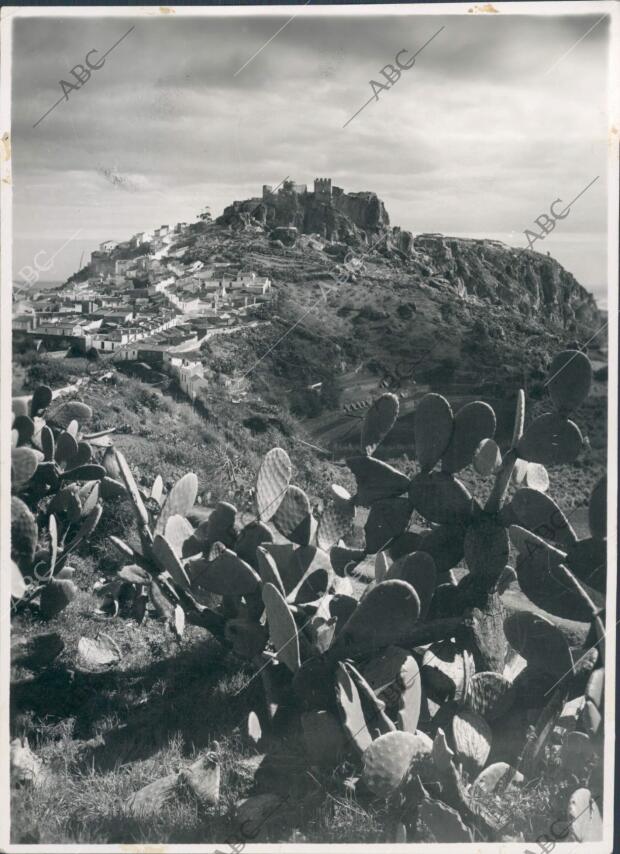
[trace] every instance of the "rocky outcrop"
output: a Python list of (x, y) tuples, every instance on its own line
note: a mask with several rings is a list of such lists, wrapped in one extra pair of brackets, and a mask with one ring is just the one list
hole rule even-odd
[(273, 229), (270, 235), (270, 239), (273, 240), (281, 241), (284, 246), (294, 246), (298, 236), (298, 229), (293, 226), (278, 226)]
[(438, 234), (421, 234), (413, 239), (413, 249), (416, 260), (430, 277), (447, 280), (459, 295), (479, 298), (492, 303), (510, 305), (526, 316), (541, 316), (553, 321), (570, 330), (582, 325), (596, 326), (599, 322), (599, 313), (593, 296), (567, 271), (554, 258), (526, 249), (517, 249), (493, 240), (479, 240), (449, 237)]
[(383, 231), (389, 227), (389, 216), (381, 199), (374, 192), (358, 192), (354, 193), (343, 193), (333, 196), (332, 205), (352, 221), (358, 229), (373, 233)]
[(337, 193), (327, 202), (318, 199), (314, 193), (298, 193), (292, 191), (277, 193), (264, 199), (255, 198), (236, 202), (226, 208), (216, 223), (231, 226), (235, 229), (244, 230), (251, 223), (261, 225), (272, 233), (276, 229), (296, 228), (300, 234), (317, 234), (328, 241), (343, 242), (350, 246), (364, 245), (385, 233), (390, 235), (389, 217), (381, 199), (374, 192)]
[(420, 283), (463, 299), (480, 300), (496, 306), (508, 306), (522, 316), (553, 323), (570, 332), (600, 326), (600, 319), (594, 298), (552, 257), (527, 249), (516, 249), (494, 240), (476, 240), (424, 233), (414, 237), (411, 232), (390, 226), (389, 216), (381, 199), (372, 191), (350, 193), (334, 188), (331, 198), (319, 198), (312, 192), (281, 191), (266, 198), (237, 201), (225, 209), (218, 222), (239, 230), (262, 226), (273, 240), (289, 247), (296, 245), (296, 234), (317, 235), (325, 242), (325, 251), (338, 259), (346, 254), (347, 247), (363, 251), (372, 244), (377, 244), (376, 254), (403, 263)]

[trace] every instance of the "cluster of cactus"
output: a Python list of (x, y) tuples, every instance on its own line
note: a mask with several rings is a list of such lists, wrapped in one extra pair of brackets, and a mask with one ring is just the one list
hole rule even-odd
[(53, 394), (48, 386), (39, 386), (30, 398), (14, 398), (11, 443), (11, 596), (15, 611), (29, 603), (37, 604), (42, 618), (53, 618), (75, 597), (77, 589), (72, 579), (74, 571), (67, 563), (68, 558), (93, 532), (102, 514), (100, 486), (106, 470), (95, 461), (96, 448), (109, 445), (111, 431), (87, 434), (79, 428), (88, 424), (93, 415), (90, 406), (71, 400), (53, 405)]
[[(372, 455), (399, 417), (397, 397), (384, 393), (370, 408), (363, 423), (360, 454), (346, 461), (358, 485), (354, 496), (338, 484), (320, 518), (315, 518), (308, 495), (292, 482), (292, 465), (285, 451), (275, 447), (264, 458), (255, 483), (256, 517), (241, 528), (235, 506), (221, 501), (210, 514), (194, 506), (198, 487), (195, 475), (187, 474), (163, 497), (160, 482), (146, 495), (139, 489), (121, 453), (106, 451), (106, 472), (132, 499), (140, 536), (140, 550), (114, 538), (114, 543), (130, 561), (118, 577), (148, 595), (179, 636), (186, 621), (206, 628), (240, 656), (255, 662), (264, 686), (264, 705), (249, 715), (248, 735), (277, 749), (294, 731), (309, 766), (354, 768), (353, 781), (358, 797), (388, 798), (400, 815), (398, 840), (419, 829), (442, 842), (498, 838), (504, 821), (490, 812), (484, 799), (535, 776), (548, 746), (559, 740), (565, 766), (578, 778), (577, 802), (595, 782), (593, 764), (579, 758), (602, 756), (602, 696), (604, 677), (605, 481), (597, 483), (589, 503), (591, 538), (578, 540), (566, 516), (545, 493), (549, 483), (546, 467), (575, 461), (585, 440), (570, 416), (588, 395), (592, 372), (589, 360), (580, 351), (563, 351), (552, 362), (548, 386), (555, 411), (539, 416), (524, 430), (525, 396), (519, 391), (512, 440), (503, 454), (495, 441), (496, 417), (491, 406), (476, 400), (454, 413), (443, 396), (429, 393), (415, 406), (412, 435), (418, 468), (411, 478)], [(494, 481), (484, 504), (473, 497), (456, 475), (468, 465)], [(358, 600), (352, 580), (357, 565), (374, 555), (375, 577)], [(360, 507), (367, 511), (364, 548), (346, 545)], [(507, 615), (500, 595), (516, 580), (527, 598)], [(501, 745), (500, 732), (518, 733), (523, 710), (527, 719), (518, 750)], [(410, 529), (415, 513), (427, 521), (427, 528)], [(468, 571), (457, 581), (453, 569), (463, 561)], [(589, 838), (599, 830), (596, 821), (582, 831)], [(518, 557), (511, 568), (511, 544)]]

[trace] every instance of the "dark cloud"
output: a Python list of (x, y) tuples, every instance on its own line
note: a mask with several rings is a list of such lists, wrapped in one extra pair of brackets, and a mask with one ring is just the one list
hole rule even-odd
[[(486, 15), (362, 16), (346, 8), (339, 16), (298, 14), (263, 50), (259, 50), (290, 17), (270, 14), (198, 17), (161, 16), (154, 11), (147, 17), (14, 18), (13, 81), (13, 169), (16, 267), (28, 262), (33, 243), (60, 241), (82, 225), (82, 248), (91, 249), (104, 238), (118, 238), (162, 223), (191, 219), (207, 203), (216, 214), (233, 199), (257, 194), (262, 183), (277, 183), (287, 174), (304, 183), (326, 174), (348, 190), (373, 189), (385, 200), (393, 223), (418, 231), (514, 234), (517, 242), (528, 225), (555, 197), (568, 197), (598, 173), (603, 177), (562, 225), (565, 234), (575, 234), (574, 242), (557, 240), (557, 255), (588, 285), (604, 278), (605, 180), (607, 134), (605, 108), (608, 21), (603, 21), (571, 50), (601, 15), (547, 16)], [(444, 29), (417, 58), (415, 66), (343, 129), (343, 125), (372, 94), (370, 83), (401, 49), (416, 50), (443, 25)], [(91, 49), (105, 51), (132, 26), (136, 27), (91, 78), (35, 127), (31, 127), (62, 94), (60, 83)], [(69, 253), (61, 276), (73, 271), (76, 261)]]

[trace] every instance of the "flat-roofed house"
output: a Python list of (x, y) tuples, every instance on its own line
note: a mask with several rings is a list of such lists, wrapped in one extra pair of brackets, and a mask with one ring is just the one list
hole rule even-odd
[(13, 317), (12, 324), (12, 329), (15, 331), (31, 331), (37, 326), (37, 318), (35, 314), (21, 314)]

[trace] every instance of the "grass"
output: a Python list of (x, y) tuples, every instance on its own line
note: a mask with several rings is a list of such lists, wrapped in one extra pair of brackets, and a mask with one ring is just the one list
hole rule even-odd
[[(180, 647), (159, 620), (149, 619), (141, 626), (128, 619), (97, 620), (92, 613), (98, 602), (86, 589), (55, 619), (44, 625), (26, 613), (13, 622), (14, 635), (59, 632), (66, 647), (54, 664), (38, 674), (14, 666), (12, 698), (12, 734), (27, 737), (45, 769), (39, 786), (14, 790), (12, 802), (12, 838), (15, 843), (180, 843), (222, 841), (237, 831), (231, 817), (236, 802), (251, 793), (255, 768), (262, 757), (243, 733), (249, 710), (260, 705), (261, 680), (252, 680), (250, 668), (228, 654), (202, 630), (189, 627)], [(310, 815), (300, 802), (296, 817), (300, 824), (267, 826), (259, 838), (274, 841), (281, 838), (344, 841), (360, 834), (366, 840), (381, 838), (382, 830), (374, 817), (352, 802), (325, 791)], [(155, 817), (135, 818), (127, 807), (128, 798), (143, 786), (185, 766), (205, 751), (212, 753), (222, 767), (221, 800), (216, 808), (203, 809), (182, 789)], [(94, 637), (101, 630), (115, 639), (124, 655), (116, 669), (101, 674), (81, 671), (76, 653), (80, 636)]]

